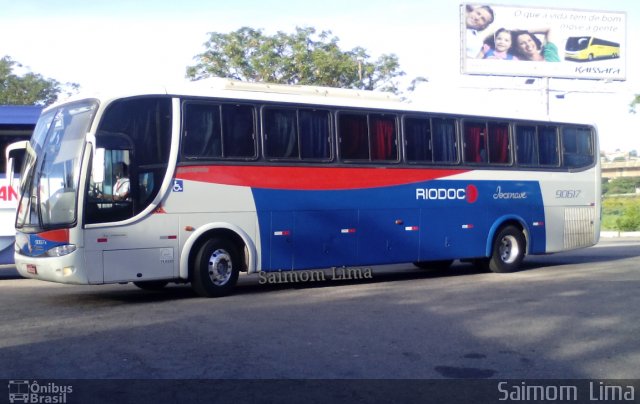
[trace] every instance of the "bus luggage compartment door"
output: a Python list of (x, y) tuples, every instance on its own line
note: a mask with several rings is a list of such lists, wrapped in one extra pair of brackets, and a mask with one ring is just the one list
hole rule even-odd
[(135, 281), (144, 281), (158, 279), (169, 279), (174, 277), (174, 268), (176, 260), (174, 248), (170, 247), (164, 247), (160, 248), (151, 248), (124, 250), (108, 250), (103, 252), (104, 272), (104, 282)]
[(360, 218), (359, 250), (360, 254), (359, 261), (368, 264), (381, 264), (418, 261), (419, 255), (420, 229), (420, 209), (386, 209), (384, 210), (360, 210)]

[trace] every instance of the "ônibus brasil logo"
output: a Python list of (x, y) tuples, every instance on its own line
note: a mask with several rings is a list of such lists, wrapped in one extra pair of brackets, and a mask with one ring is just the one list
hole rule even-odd
[(73, 386), (67, 385), (62, 385), (55, 382), (41, 383), (37, 381), (23, 380), (10, 380), (8, 385), (9, 395), (9, 401), (11, 404), (18, 403), (51, 403), (62, 404), (66, 403), (73, 390)]
[(470, 184), (463, 188), (447, 188), (443, 187), (439, 188), (416, 188), (416, 200), (465, 200), (469, 203), (475, 203), (478, 198), (478, 188), (474, 185)]

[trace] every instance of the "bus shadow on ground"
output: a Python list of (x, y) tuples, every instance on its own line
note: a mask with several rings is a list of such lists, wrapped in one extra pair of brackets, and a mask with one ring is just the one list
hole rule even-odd
[[(420, 269), (410, 263), (356, 268), (361, 276), (349, 279), (339, 272), (346, 268), (340, 268), (324, 270), (325, 276), (323, 280), (303, 281), (292, 280), (286, 276), (300, 271), (284, 271), (270, 272), (279, 279), (271, 283), (265, 280), (269, 273), (241, 275), (233, 295), (243, 295), (305, 289), (330, 288), (352, 285), (398, 282), (466, 276), (502, 276), (506, 274), (494, 274), (470, 262), (455, 261), (450, 268), (444, 269), (434, 268)], [(527, 256), (517, 273), (538, 271), (558, 266), (603, 263), (640, 257), (640, 246), (618, 246), (612, 245), (605, 248), (590, 248), (546, 255)], [(98, 299), (115, 302), (138, 303), (142, 304), (199, 297), (191, 288), (189, 283), (171, 283), (164, 289), (157, 291), (141, 290), (131, 285), (123, 285), (121, 290), (100, 291), (98, 286), (91, 286), (92, 290), (86, 290), (75, 296), (79, 299)], [(370, 276), (362, 275), (368, 267)], [(308, 270), (315, 273), (320, 270)], [(331, 272), (337, 270), (337, 276)]]

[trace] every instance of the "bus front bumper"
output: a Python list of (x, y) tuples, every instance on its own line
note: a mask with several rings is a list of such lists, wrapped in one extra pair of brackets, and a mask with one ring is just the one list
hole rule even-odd
[(81, 270), (83, 261), (82, 248), (67, 255), (60, 257), (29, 257), (17, 253), (14, 255), (16, 268), (22, 277), (54, 282), (69, 284), (89, 284), (87, 277), (85, 272)]

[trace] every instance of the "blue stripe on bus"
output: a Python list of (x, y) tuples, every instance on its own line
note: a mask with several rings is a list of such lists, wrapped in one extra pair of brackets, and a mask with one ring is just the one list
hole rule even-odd
[(252, 189), (256, 205), (260, 230), (262, 258), (262, 270), (270, 271), (356, 265), (370, 265), (390, 263), (479, 257), (486, 256), (488, 243), (501, 220), (517, 220), (529, 233), (529, 253), (543, 253), (546, 247), (545, 227), (532, 224), (544, 222), (544, 210), (540, 187), (537, 181), (438, 180), (389, 187), (334, 191), (284, 190), (257, 188)]

